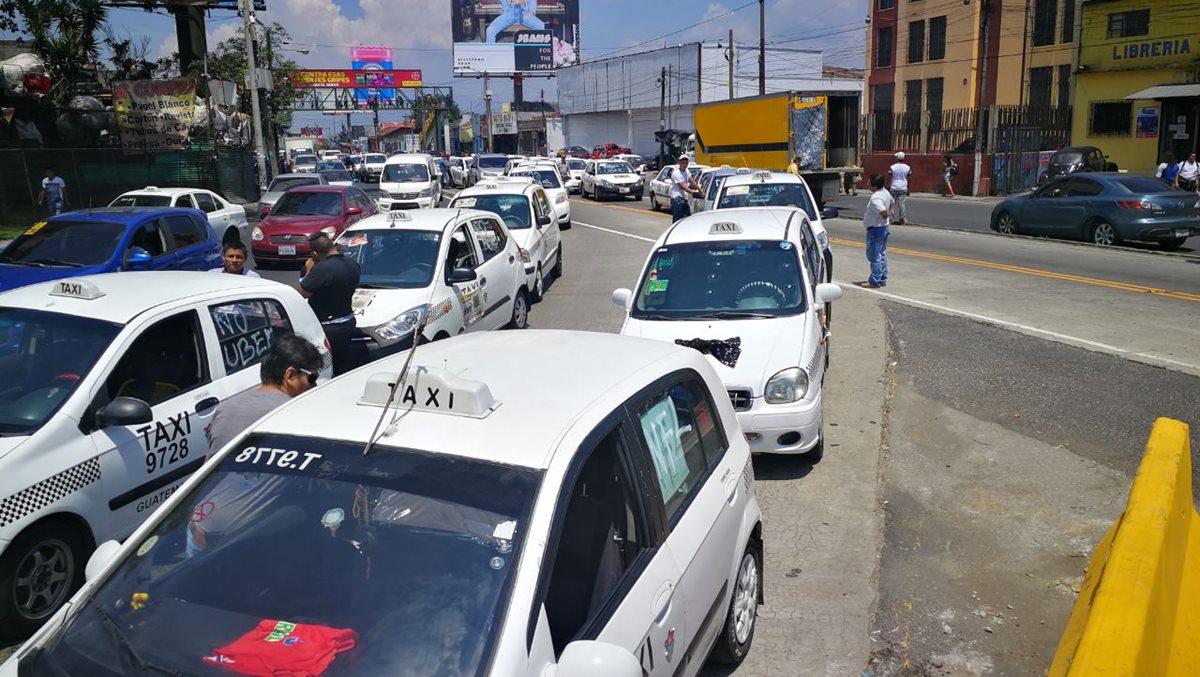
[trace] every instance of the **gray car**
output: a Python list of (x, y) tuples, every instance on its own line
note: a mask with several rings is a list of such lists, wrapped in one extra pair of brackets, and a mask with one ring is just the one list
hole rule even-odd
[(1030, 193), (1006, 199), (994, 208), (991, 218), (991, 229), (1006, 234), (1046, 235), (1085, 240), (1103, 246), (1120, 244), (1125, 241), (1154, 242), (1167, 251), (1177, 249), (1191, 236), (1200, 235), (1200, 200), (1195, 193), (1178, 190), (1156, 178), (1109, 172), (1095, 172), (1083, 174), (1072, 174), (1053, 179)]
[(266, 216), (272, 207), (284, 192), (294, 187), (314, 185), (328, 185), (328, 181), (321, 173), (290, 173), (277, 175), (270, 184), (267, 190), (261, 197), (259, 201), (259, 216)]

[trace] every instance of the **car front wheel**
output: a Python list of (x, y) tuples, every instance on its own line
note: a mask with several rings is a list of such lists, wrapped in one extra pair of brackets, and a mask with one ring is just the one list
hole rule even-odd
[(715, 662), (733, 665), (741, 663), (748, 653), (753, 639), (760, 597), (761, 575), (761, 552), (752, 542), (746, 549), (739, 564), (734, 583), (734, 589), (726, 616), (723, 630), (710, 656)]
[(0, 560), (0, 634), (26, 638), (60, 608), (82, 584), (88, 546), (75, 530), (64, 524), (56, 522), (45, 522), (29, 529), (12, 542)]

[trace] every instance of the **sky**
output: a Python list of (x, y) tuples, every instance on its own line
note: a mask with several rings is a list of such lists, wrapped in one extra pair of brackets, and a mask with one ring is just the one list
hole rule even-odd
[[(395, 50), (395, 69), (422, 69), (425, 85), (451, 86), (462, 111), (484, 111), (483, 85), (476, 79), (452, 77), (451, 71), (450, 7), (453, 0), (266, 0), (267, 10), (258, 14), (263, 23), (281, 23), (289, 30), (295, 48), (308, 50), (309, 54), (287, 53), (303, 68), (350, 68), (349, 49), (355, 45), (387, 46)], [(752, 0), (581, 0), (580, 33), (584, 60), (702, 40), (725, 40), (729, 29), (733, 28), (735, 42), (757, 46), (759, 28), (757, 3)], [(826, 64), (862, 68), (868, 0), (766, 0), (767, 44), (824, 49)], [(173, 20), (169, 14), (132, 9), (115, 9), (110, 11), (110, 24), (118, 35), (149, 36), (151, 59), (177, 51)], [(232, 35), (240, 21), (235, 12), (210, 11), (207, 23), (209, 47)], [(297, 113), (294, 127), (316, 125), (331, 129), (345, 119), (314, 113)], [(553, 80), (526, 79), (525, 99), (534, 100), (543, 88), (546, 101), (557, 97)], [(494, 103), (511, 100), (511, 86), (504, 81), (493, 82)], [(401, 118), (401, 113), (381, 113), (381, 121)], [(369, 115), (356, 115), (355, 124), (369, 123)]]

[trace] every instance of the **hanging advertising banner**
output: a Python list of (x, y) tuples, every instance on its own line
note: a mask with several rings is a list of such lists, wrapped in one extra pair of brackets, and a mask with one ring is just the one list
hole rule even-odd
[(451, 0), (451, 15), (454, 74), (460, 76), (478, 76), (486, 74), (508, 75), (522, 72), (543, 73), (578, 64), (580, 59), (579, 20), (579, 0)]
[(293, 88), (343, 88), (362, 87), (375, 89), (382, 88), (420, 88), (423, 84), (422, 70), (296, 70), (289, 73)]
[[(356, 71), (391, 71), (393, 67), (393, 50), (386, 47), (350, 47), (351, 66)], [(391, 102), (395, 100), (395, 88), (360, 88), (355, 90), (355, 98), (360, 107), (366, 107), (368, 102), (374, 97), (382, 104)]]
[(195, 118), (195, 81), (187, 78), (165, 80), (118, 81), (114, 83), (112, 95), (115, 119), (120, 131), (121, 147), (127, 153), (180, 150), (187, 145), (189, 130)]
[(1157, 107), (1140, 107), (1137, 109), (1136, 124), (1136, 138), (1158, 138), (1159, 132), (1160, 109)]

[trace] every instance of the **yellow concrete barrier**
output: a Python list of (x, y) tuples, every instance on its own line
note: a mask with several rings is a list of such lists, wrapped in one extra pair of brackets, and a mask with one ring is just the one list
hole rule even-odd
[(1052, 677), (1105, 675), (1151, 677), (1200, 675), (1200, 519), (1193, 505), (1191, 460), (1188, 425), (1163, 417), (1156, 422), (1131, 490), (1126, 512), (1111, 526), (1091, 557), (1084, 582), (1048, 672)]

